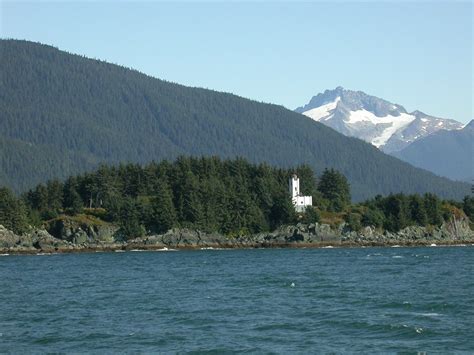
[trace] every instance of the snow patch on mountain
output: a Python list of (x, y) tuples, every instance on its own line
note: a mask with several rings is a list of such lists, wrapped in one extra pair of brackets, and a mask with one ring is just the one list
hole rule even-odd
[(399, 117), (389, 116), (384, 117), (388, 124), (390, 121), (390, 126), (383, 131), (381, 135), (371, 141), (372, 144), (379, 148), (387, 143), (390, 138), (397, 132), (408, 126), (412, 122), (417, 118), (413, 115), (402, 113)]
[(378, 117), (371, 112), (366, 110), (351, 111), (346, 122), (350, 124), (354, 125), (360, 122), (368, 122), (373, 125), (385, 124), (386, 128), (381, 131), (377, 136), (373, 138), (370, 142), (378, 148), (386, 144), (390, 137), (398, 131), (404, 128), (409, 124), (417, 118), (411, 114), (402, 113), (398, 116), (389, 115), (382, 117)]
[(340, 97), (337, 97), (334, 101), (304, 112), (304, 116), (305, 115), (311, 118), (316, 121), (320, 121), (330, 117), (330, 116), (335, 108), (337, 107), (337, 103), (340, 101)]
[(388, 153), (399, 151), (417, 140), (427, 136), (441, 129), (450, 130), (462, 129), (464, 125), (454, 120), (439, 118), (427, 115), (419, 111), (409, 113), (401, 106), (373, 96), (368, 95), (360, 91), (352, 91), (339, 87), (333, 90), (328, 90), (312, 98), (307, 105), (298, 108), (295, 110), (346, 135), (362, 139)]
[[(372, 125), (378, 125), (383, 124), (387, 127), (382, 130), (379, 134), (369, 142), (377, 147), (385, 145), (392, 135), (401, 129), (405, 128), (410, 123), (416, 119), (416, 117), (409, 114), (403, 113), (398, 116), (389, 115), (381, 117), (378, 117), (370, 111), (362, 110), (353, 111), (349, 112), (349, 116), (343, 120), (345, 123), (352, 128), (356, 128), (357, 124), (363, 122)], [(302, 113), (316, 121), (324, 121), (332, 118), (333, 111), (335, 110), (340, 99), (340, 96), (334, 101), (316, 108), (304, 112)]]

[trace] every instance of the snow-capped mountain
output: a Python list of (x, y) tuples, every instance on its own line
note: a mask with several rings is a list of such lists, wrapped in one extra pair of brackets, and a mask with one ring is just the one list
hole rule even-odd
[(332, 90), (328, 90), (313, 97), (308, 104), (295, 110), (344, 134), (362, 139), (372, 144), (387, 153), (397, 152), (419, 139), (427, 136), (441, 129), (448, 130), (463, 129), (463, 124), (454, 120), (439, 118), (427, 115), (419, 111), (408, 113), (403, 106), (391, 103), (385, 100), (365, 94), (364, 92), (347, 90), (341, 87)]

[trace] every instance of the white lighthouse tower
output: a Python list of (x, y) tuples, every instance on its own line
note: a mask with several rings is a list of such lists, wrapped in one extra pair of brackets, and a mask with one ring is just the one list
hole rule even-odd
[(312, 206), (312, 196), (302, 196), (300, 193), (300, 188), (299, 179), (296, 174), (294, 174), (290, 177), (289, 182), (289, 191), (292, 198), (292, 202), (295, 207), (296, 212), (304, 212), (307, 206)]

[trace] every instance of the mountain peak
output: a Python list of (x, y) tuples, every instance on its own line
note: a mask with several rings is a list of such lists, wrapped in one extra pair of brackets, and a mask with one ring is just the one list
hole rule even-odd
[(402, 106), (394, 104), (377, 97), (369, 95), (362, 91), (357, 91), (346, 89), (344, 89), (341, 85), (332, 90), (325, 90), (324, 92), (312, 97), (308, 104), (298, 108), (294, 111), (302, 113), (337, 100), (341, 101), (342, 105), (346, 110), (355, 111), (365, 109), (370, 111), (380, 118), (390, 113), (394, 113), (397, 117), (401, 113), (406, 113), (406, 110)]
[(403, 106), (385, 100), (359, 91), (348, 90), (338, 85), (334, 90), (327, 90), (313, 97), (307, 105), (298, 108), (294, 111), (301, 113), (315, 120), (323, 123), (346, 135), (362, 139), (389, 153), (400, 150), (418, 139), (428, 135), (440, 129), (462, 129), (462, 124), (457, 121), (430, 116), (417, 110), (409, 114)]
[(338, 86), (333, 90), (325, 90), (327, 91), (331, 91), (339, 93), (341, 93), (347, 90), (343, 88), (345, 87), (339, 86)]

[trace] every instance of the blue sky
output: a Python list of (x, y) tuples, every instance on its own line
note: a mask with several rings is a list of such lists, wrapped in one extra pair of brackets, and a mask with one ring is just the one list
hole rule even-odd
[(466, 123), (472, 118), (473, 47), (473, 6), (471, 2), (399, 2), (281, 2), (219, 2), (93, 1), (17, 2), (1, 0), (1, 37), (24, 39), (50, 44), (68, 51), (134, 68), (153, 76), (182, 84), (229, 92), (260, 101), (281, 104), (291, 109), (304, 104), (317, 93), (340, 86), (372, 94), (403, 105), (410, 111), (417, 109), (436, 116), (453, 118)]

